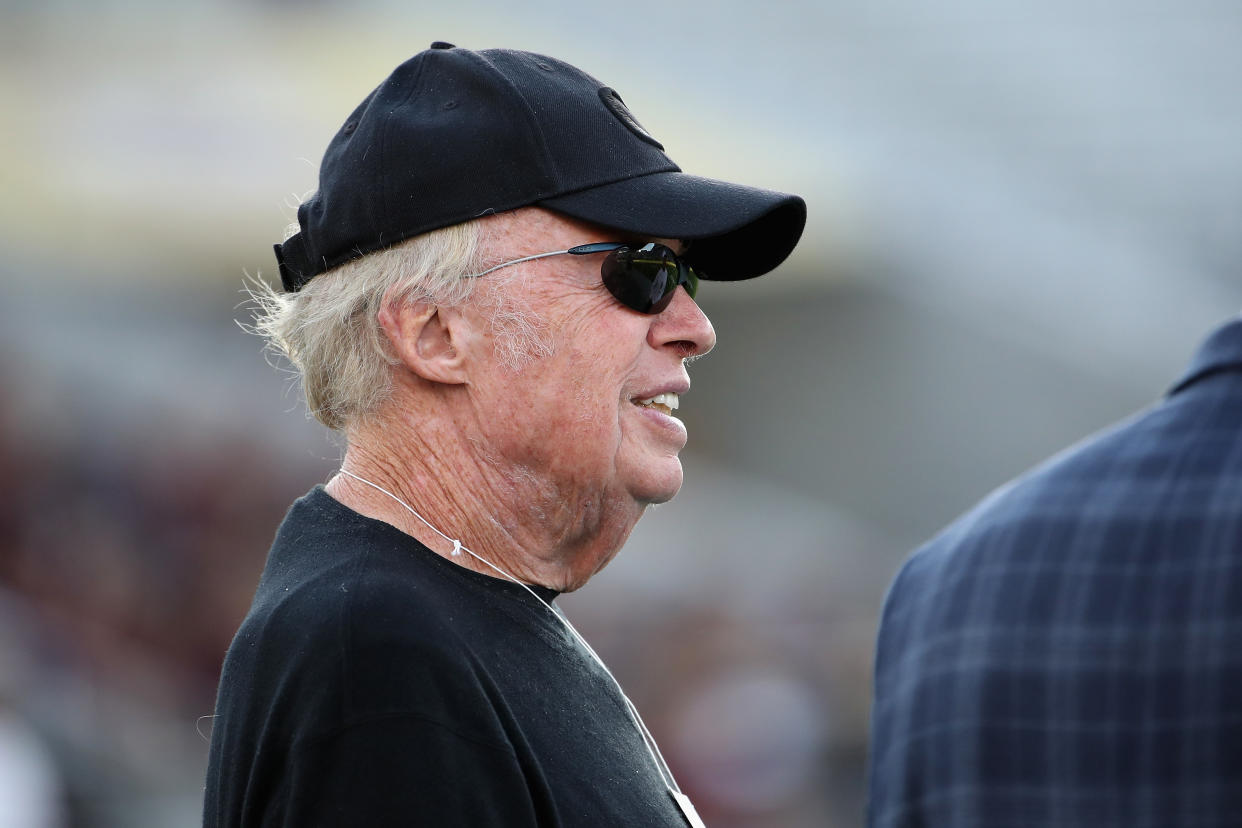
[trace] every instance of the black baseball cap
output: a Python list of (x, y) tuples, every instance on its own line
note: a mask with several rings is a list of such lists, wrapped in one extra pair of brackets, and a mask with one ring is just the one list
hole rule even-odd
[(805, 224), (806, 205), (798, 196), (685, 174), (663, 151), (663, 146), (639, 123), (616, 92), (575, 67), (547, 56), (506, 49), (473, 51), (438, 42), (401, 65), (356, 108), (329, 144), (320, 168), (318, 191), (297, 210), (300, 231), (275, 248), (284, 289), (296, 292), (313, 277), (343, 263), (425, 232), (498, 212), (534, 205), (633, 235), (693, 241), (685, 257), (705, 279), (736, 280), (760, 276), (778, 266), (796, 246)]

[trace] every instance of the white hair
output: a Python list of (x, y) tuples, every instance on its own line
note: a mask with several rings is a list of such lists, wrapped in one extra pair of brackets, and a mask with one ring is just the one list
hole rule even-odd
[[(392, 301), (425, 301), (445, 307), (463, 304), (472, 297), (477, 280), (467, 276), (482, 271), (482, 219), (434, 230), (346, 263), (317, 276), (296, 293), (281, 293), (256, 278), (248, 290), (255, 306), (255, 320), (250, 330), (266, 339), (269, 347), (287, 357), (299, 374), (310, 411), (321, 423), (336, 431), (373, 412), (392, 395), (391, 368), (397, 362), (377, 318), (386, 295)], [(491, 318), (498, 359), (512, 370), (518, 371), (535, 355), (551, 352), (541, 320), (511, 291), (496, 290), (509, 279), (488, 279), (490, 295), (496, 298)]]

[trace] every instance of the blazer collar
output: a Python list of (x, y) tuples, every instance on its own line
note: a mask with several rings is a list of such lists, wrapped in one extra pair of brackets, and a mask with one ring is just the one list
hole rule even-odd
[(1242, 370), (1242, 317), (1238, 317), (1214, 331), (1197, 351), (1188, 368), (1181, 378), (1169, 391), (1169, 395), (1176, 394), (1205, 376), (1227, 370)]

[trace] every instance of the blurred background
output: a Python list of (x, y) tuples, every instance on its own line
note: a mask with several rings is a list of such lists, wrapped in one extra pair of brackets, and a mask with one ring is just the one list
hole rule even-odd
[(699, 295), (721, 338), (680, 409), (691, 431), (683, 495), (648, 515), (612, 567), (562, 603), (628, 688), (712, 828), (850, 826), (861, 821), (872, 640), (885, 586), (907, 553), (990, 489), (1061, 447), (1160, 397), (1209, 329), (1242, 309), (1242, 7), (1232, 0), (946, 0), (933, 4), (880, 0), (550, 2), (213, 0), (0, 1), (0, 609), (0, 827), (197, 825), (217, 671), (286, 506), (335, 468), (341, 446), (307, 418), (296, 385), (236, 323), (245, 319), (243, 275), (274, 276), (271, 247), (314, 185), (318, 158), (345, 116), (394, 66), (435, 40), (547, 52), (584, 68), (615, 88), (685, 170), (804, 194), (811, 213), (804, 244), (779, 272), (758, 282), (706, 287)]

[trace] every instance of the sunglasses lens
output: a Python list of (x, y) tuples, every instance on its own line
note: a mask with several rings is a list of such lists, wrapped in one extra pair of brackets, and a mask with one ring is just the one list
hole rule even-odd
[[(638, 249), (622, 248), (611, 253), (604, 260), (601, 270), (604, 284), (616, 299), (626, 306), (643, 313), (655, 314), (664, 310), (670, 303), (679, 282), (679, 262), (673, 251), (663, 245), (649, 244)], [(687, 268), (684, 283), (692, 298), (697, 290), (698, 277)]]

